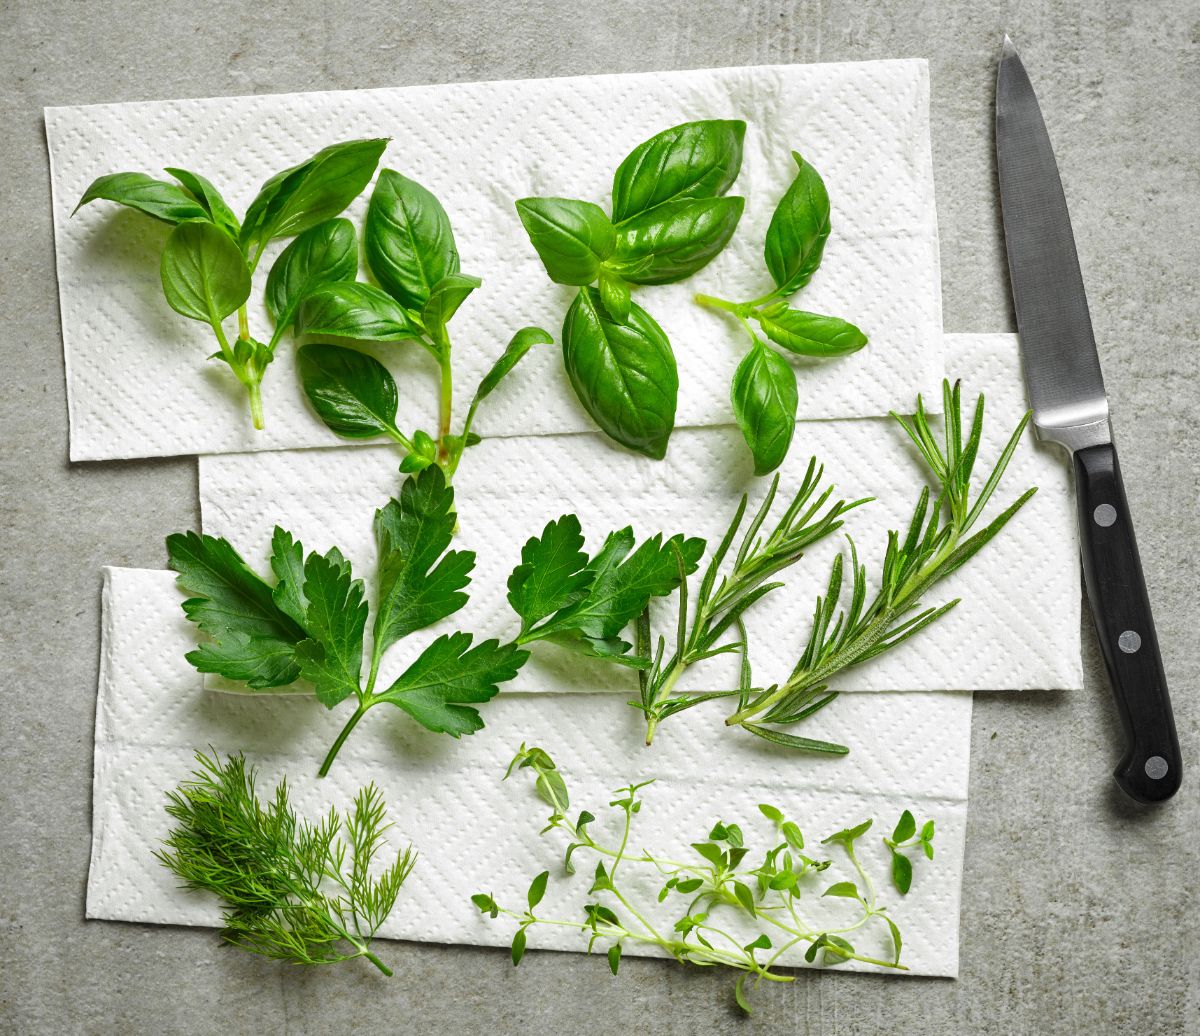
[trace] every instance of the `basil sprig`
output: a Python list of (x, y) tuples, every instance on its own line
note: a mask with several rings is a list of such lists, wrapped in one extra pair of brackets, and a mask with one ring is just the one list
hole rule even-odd
[(691, 276), (713, 259), (729, 241), (743, 212), (744, 198), (725, 196), (740, 171), (745, 123), (737, 120), (709, 120), (686, 123), (664, 131), (637, 146), (620, 164), (614, 175), (611, 216), (593, 202), (568, 198), (536, 197), (516, 201), (517, 212), (551, 280), (581, 288), (565, 317), (562, 346), (566, 370), (579, 401), (606, 434), (620, 444), (655, 459), (663, 458), (674, 423), (678, 390), (677, 366), (669, 340), (653, 318), (631, 300), (631, 287), (673, 283)]
[[(210, 357), (226, 364), (246, 389), (254, 428), (264, 427), (260, 384), (282, 335), (291, 327), (301, 298), (324, 284), (351, 276), (356, 265), (357, 244), (352, 224), (337, 217), (369, 183), (388, 140), (380, 138), (343, 142), (326, 148), (266, 181), (240, 221), (218, 190), (206, 177), (180, 168), (166, 168), (177, 184), (132, 171), (101, 176), (90, 185), (76, 208), (95, 200), (113, 201), (172, 226), (163, 247), (160, 268), (163, 291), (169, 305), (181, 315), (210, 325), (220, 349)], [(254, 272), (270, 240), (295, 237), (279, 256), (267, 277), (266, 302), (275, 327), (266, 344), (251, 336), (247, 310)], [(232, 341), (224, 325), (236, 313), (237, 329)]]
[[(794, 369), (772, 345), (794, 355), (822, 359), (846, 356), (866, 346), (868, 338), (858, 327), (839, 317), (822, 315), (790, 307), (786, 300), (809, 282), (820, 264), (831, 227), (829, 197), (820, 174), (796, 152), (792, 152), (798, 172), (776, 208), (766, 234), (763, 259), (775, 286), (768, 294), (740, 304), (701, 293), (695, 299), (701, 306), (733, 314), (749, 335), (752, 346), (734, 373), (731, 396), (735, 417), (752, 452), (756, 474), (766, 474), (778, 467), (786, 455), (794, 431), (798, 392)], [(762, 336), (752, 328), (751, 321), (757, 322)]]
[[(452, 434), (453, 412), (452, 344), (448, 325), (460, 307), (482, 281), (460, 271), (460, 258), (449, 216), (437, 198), (424, 186), (394, 170), (383, 169), (371, 196), (364, 231), (364, 255), (375, 284), (357, 281), (357, 255), (352, 251), (338, 278), (305, 288), (293, 309), (296, 332), (309, 340), (297, 351), (302, 387), (317, 416), (336, 434), (349, 439), (390, 438), (403, 449), (402, 472), (416, 472), (437, 464), (448, 478), (456, 470), (464, 450), (481, 440), (471, 429), (479, 403), (490, 394), (534, 345), (552, 343), (551, 335), (537, 327), (519, 329), (477, 388), (460, 431)], [(440, 379), (438, 424), (435, 431), (403, 432), (397, 425), (398, 390), (392, 374), (378, 358), (341, 343), (346, 340), (377, 343), (417, 343), (437, 362)]]

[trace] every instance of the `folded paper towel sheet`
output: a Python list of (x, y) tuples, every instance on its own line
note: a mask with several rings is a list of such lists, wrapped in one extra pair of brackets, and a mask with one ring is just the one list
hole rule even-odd
[[(914, 974), (952, 976), (957, 973), (958, 920), (970, 746), (971, 695), (948, 693), (852, 695), (829, 711), (826, 734), (856, 744), (847, 758), (798, 758), (727, 732), (712, 714), (695, 709), (673, 720), (653, 749), (641, 748), (638, 716), (610, 695), (503, 695), (484, 707), (487, 728), (458, 742), (423, 731), (397, 712), (377, 709), (345, 745), (329, 778), (315, 778), (317, 764), (345, 718), (304, 696), (251, 697), (207, 692), (183, 656), (195, 639), (170, 572), (106, 568), (93, 797), (93, 841), (87, 893), (87, 917), (185, 925), (219, 925), (219, 907), (210, 896), (185, 892), (151, 854), (169, 829), (164, 794), (189, 774), (195, 749), (242, 752), (260, 768), (260, 796), (286, 774), (297, 810), (310, 817), (350, 803), (358, 786), (375, 780), (388, 801), (392, 847), (411, 839), (421, 856), (383, 932), (386, 937), (445, 943), (508, 945), (513, 925), (483, 918), (468, 900), (472, 892), (489, 891), (504, 905), (522, 905), (529, 880), (544, 868), (553, 875), (542, 915), (580, 917), (591, 878), (585, 872), (567, 880), (561, 869), (563, 845), (552, 836), (537, 836), (547, 811), (524, 772), (501, 784), (507, 762), (522, 741), (543, 746), (555, 758), (568, 781), (573, 809), (588, 808), (601, 819), (592, 830), (613, 832), (609, 792), (630, 781), (655, 777), (636, 829), (638, 846), (664, 855), (683, 854), (720, 819), (743, 823), (754, 857), (775, 842), (755, 804), (773, 802), (799, 822), (809, 842), (872, 816), (877, 826), (860, 842), (860, 852), (904, 938), (904, 961)], [(901, 898), (890, 885), (882, 835), (889, 832), (903, 808), (936, 821), (935, 860), (917, 859), (912, 893)], [(802, 906), (803, 915), (825, 925), (850, 915), (846, 901), (817, 898), (827, 883), (854, 875), (832, 870), (818, 877)], [(531, 932), (531, 947), (582, 951), (587, 942), (577, 931), (540, 929)], [(663, 879), (635, 879), (632, 866), (625, 876), (635, 896), (652, 904)], [(854, 938), (859, 951), (887, 956), (890, 944), (885, 930)], [(781, 962), (800, 966), (800, 952)]]
[[(291, 343), (283, 343), (264, 383), (267, 430), (252, 431), (241, 386), (207, 356), (214, 349), (208, 328), (171, 312), (161, 295), (157, 258), (167, 227), (102, 202), (71, 212), (93, 178), (109, 172), (180, 166), (206, 174), (241, 212), (266, 178), (336, 140), (381, 135), (395, 138), (382, 161), (432, 188), (452, 217), (465, 271), (485, 279), (454, 321), (458, 394), (467, 395), (519, 325), (539, 324), (558, 336), (573, 289), (551, 285), (524, 233), (512, 202), (528, 195), (566, 195), (606, 202), (617, 163), (637, 144), (659, 130), (696, 118), (738, 117), (748, 121), (744, 166), (733, 192), (746, 196), (746, 214), (730, 246), (703, 272), (682, 284), (643, 290), (638, 297), (668, 332), (680, 361), (680, 426), (729, 422), (728, 385), (745, 346), (740, 330), (691, 302), (699, 289), (736, 299), (756, 297), (770, 286), (760, 253), (772, 209), (795, 172), (790, 150), (797, 149), (820, 170), (830, 189), (833, 228), (821, 270), (803, 293), (803, 308), (846, 316), (866, 329), (873, 344), (856, 355), (806, 370), (801, 417), (876, 416), (935, 386), (940, 375), (940, 280), (928, 116), (928, 70), (924, 60), (865, 63), (759, 67), (46, 109), (73, 460), (224, 452), (326, 445), (329, 434), (302, 401)], [(542, 434), (592, 430), (566, 382), (557, 346), (537, 349), (480, 412), (478, 431), (485, 435)], [(433, 420), (434, 366), (419, 348), (391, 344), (377, 352), (403, 380), (400, 427), (427, 427)], [(251, 299), (251, 328), (269, 328), (258, 289)], [(259, 267), (265, 272), (285, 242), (274, 242)], [(365, 198), (347, 213), (360, 228)]]
[[(502, 638), (516, 633), (516, 620), (505, 598), (506, 581), (526, 539), (562, 513), (578, 512), (592, 550), (610, 530), (632, 524), (638, 536), (680, 532), (718, 542), (747, 486), (755, 502), (765, 494), (766, 480), (753, 480), (747, 451), (735, 427), (678, 430), (662, 463), (632, 456), (589, 434), (487, 440), (466, 453), (455, 481), (461, 522), (455, 548), (477, 551), (471, 601), (462, 611), (392, 649), (381, 676), (391, 680), (435, 636), (457, 628)], [(1062, 459), (1027, 436), (1016, 453), (988, 513), (994, 515), (1032, 484), (1040, 490), (994, 542), (929, 596), (930, 605), (962, 597), (959, 607), (901, 648), (848, 673), (834, 684), (844, 691), (1070, 689), (1081, 687), (1079, 570), (1070, 487)], [(286, 451), (200, 458), (200, 492), (203, 531), (228, 538), (262, 572), (266, 572), (272, 526), (279, 521), (311, 550), (339, 546), (363, 576), (374, 570), (371, 516), (399, 488), (398, 453), (385, 448)], [(845, 499), (875, 495), (876, 501), (850, 513), (843, 531), (852, 535), (870, 572), (877, 573), (889, 528), (906, 527), (920, 482), (917, 457), (902, 429), (889, 418), (803, 423), (780, 474), (780, 497), (801, 483), (810, 455), (816, 455)], [(756, 684), (784, 679), (804, 649), (815, 596), (824, 591), (832, 553), (847, 546), (841, 531), (811, 549), (807, 557), (783, 576), (785, 584), (746, 615)], [(946, 337), (947, 367), (972, 401), (980, 390), (987, 396), (985, 439), (978, 464), (982, 483), (1025, 407), (1015, 335), (951, 335)], [(636, 683), (626, 669), (586, 661), (552, 645), (540, 645), (509, 690), (633, 693)], [(682, 690), (737, 686), (738, 658), (730, 654), (710, 660), (684, 675)], [(664, 611), (656, 628), (671, 632), (674, 619)], [(233, 688), (215, 677), (208, 686)], [(711, 717), (720, 704), (700, 708)], [(824, 728), (824, 713), (812, 722)]]

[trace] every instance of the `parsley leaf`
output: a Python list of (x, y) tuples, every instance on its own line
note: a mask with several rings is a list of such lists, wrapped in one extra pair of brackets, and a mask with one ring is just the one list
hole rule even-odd
[(389, 702), (401, 708), (428, 729), (455, 737), (476, 732), (484, 726), (477, 710), (469, 704), (486, 702), (498, 693), (498, 685), (514, 678), (530, 654), (510, 643), (502, 645), (496, 640), (487, 640), (472, 648), (472, 635), (458, 632), (437, 638), (387, 690), (377, 696), (377, 700)]
[(540, 538), (531, 537), (522, 548), (522, 563), (514, 569), (508, 581), (508, 600), (521, 619), (523, 632), (542, 619), (580, 600), (595, 577), (595, 571), (588, 568), (588, 555), (582, 551), (584, 540), (578, 516), (569, 514), (547, 523)]
[(257, 575), (226, 540), (191, 532), (167, 538), (168, 553), (180, 586), (191, 595), (183, 604), (184, 611), (208, 638), (186, 657), (199, 671), (218, 674), (258, 690), (289, 687), (303, 679), (321, 703), (331, 709), (352, 696), (358, 705), (332, 746), (319, 772), (324, 777), (347, 737), (368, 710), (383, 701), (393, 703), (431, 731), (459, 737), (483, 728), (479, 712), (471, 706), (494, 698), (500, 684), (514, 678), (529, 654), (516, 644), (487, 640), (473, 647), (471, 634), (459, 632), (439, 637), (384, 692), (374, 690), (383, 654), (400, 639), (457, 611), (467, 602), (466, 588), (475, 560), (474, 552), (448, 550), (455, 524), (454, 495), (436, 464), (405, 480), (400, 495), (376, 513), (375, 526), (379, 549), (377, 580), (379, 589), (368, 673), (363, 679), (365, 633), (370, 611), (363, 582), (336, 547), (325, 554), (308, 553), (290, 533), (276, 526), (272, 540), (271, 568), (277, 581), (272, 585)]

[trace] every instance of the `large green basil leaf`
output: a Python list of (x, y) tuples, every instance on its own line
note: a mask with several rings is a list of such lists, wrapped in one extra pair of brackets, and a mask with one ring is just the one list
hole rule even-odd
[(745, 123), (739, 120), (706, 120), (686, 123), (661, 132), (635, 148), (620, 165), (614, 177), (612, 219), (618, 224), (663, 203), (684, 198), (710, 198), (724, 195), (740, 172)]
[(177, 224), (183, 221), (208, 219), (209, 215), (205, 208), (183, 189), (175, 184), (159, 180), (138, 171), (103, 175), (90, 185), (73, 211), (96, 199), (109, 200), (141, 212), (169, 224)]
[(737, 422), (753, 455), (756, 475), (763, 475), (777, 468), (786, 455), (794, 432), (798, 393), (795, 373), (785, 359), (757, 340), (751, 350), (738, 366), (733, 379), (731, 397)]
[(515, 202), (518, 214), (551, 279), (557, 283), (571, 285), (588, 285), (598, 278), (601, 264), (612, 254), (616, 244), (616, 235), (612, 223), (600, 207), (590, 202), (564, 198), (526, 198)]
[(532, 347), (539, 344), (548, 345), (553, 344), (553, 338), (547, 331), (535, 326), (529, 326), (519, 330), (510, 341), (503, 354), (499, 357), (479, 384), (471, 405), (472, 411), (481, 400), (488, 396), (512, 370)]
[(562, 344), (565, 366), (577, 397), (600, 428), (618, 443), (654, 459), (663, 458), (674, 423), (678, 391), (678, 376), (675, 358), (668, 339), (656, 322), (638, 305), (632, 304), (625, 322), (616, 322), (604, 309), (598, 290), (588, 287), (581, 289), (565, 316)]
[(265, 291), (265, 301), (279, 334), (292, 324), (301, 301), (320, 287), (337, 282), (352, 281), (356, 273), (358, 262), (356, 233), (350, 221), (340, 218), (329, 220), (310, 228), (299, 235), (287, 246), (275, 261), (269, 273)]
[(768, 228), (765, 245), (765, 262), (781, 294), (790, 295), (808, 283), (820, 264), (825, 244), (830, 232), (830, 204), (824, 183), (817, 171), (797, 153), (792, 152), (798, 167), (798, 173), (776, 208)]
[(347, 281), (323, 286), (303, 299), (298, 308), (295, 320), (297, 334), (323, 334), (373, 341), (399, 341), (419, 336), (420, 330), (410, 316), (395, 300), (375, 286), (359, 282)]
[(166, 167), (164, 171), (176, 178), (205, 210), (210, 220), (227, 231), (236, 239), (240, 232), (240, 224), (237, 218), (217, 188), (203, 176), (178, 168)]
[(368, 438), (396, 432), (397, 389), (394, 380), (385, 367), (374, 358), (356, 350), (328, 344), (309, 344), (298, 349), (298, 366), (304, 392), (320, 418), (334, 433), (347, 438)]
[(215, 325), (246, 302), (251, 289), (251, 274), (238, 245), (228, 233), (206, 219), (180, 223), (169, 234), (162, 253), (160, 271), (164, 293), (170, 306), (182, 315)]
[(734, 233), (744, 208), (744, 199), (740, 197), (685, 199), (666, 202), (623, 223), (618, 230), (618, 241), (612, 264), (624, 273), (625, 280), (638, 284), (667, 284), (686, 278), (701, 269), (721, 251)]
[(481, 278), (455, 273), (447, 276), (435, 284), (431, 290), (429, 298), (422, 310), (422, 323), (433, 339), (441, 344), (447, 343), (446, 326), (461, 304), (482, 283)]
[(798, 355), (827, 358), (848, 355), (867, 345), (867, 336), (856, 326), (840, 318), (787, 308), (780, 311), (767, 310), (756, 315), (764, 332), (770, 340)]
[(386, 169), (381, 172), (369, 204), (364, 234), (366, 261), (379, 285), (406, 308), (419, 312), (428, 300), (435, 285), (449, 275), (459, 272), (459, 257), (448, 215), (434, 195), (419, 184), (392, 170)]
[(379, 138), (342, 142), (323, 149), (307, 160), (270, 178), (262, 187), (247, 211), (241, 234), (241, 245), (246, 249), (279, 237), (294, 235), (341, 213), (365, 188), (373, 175), (389, 139)]

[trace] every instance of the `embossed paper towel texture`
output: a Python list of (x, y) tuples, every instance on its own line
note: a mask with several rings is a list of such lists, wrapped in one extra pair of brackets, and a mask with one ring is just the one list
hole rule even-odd
[[(467, 452), (456, 478), (460, 527), (455, 546), (478, 554), (470, 601), (463, 611), (395, 648), (385, 663), (385, 678), (398, 673), (433, 636), (459, 627), (485, 637), (512, 635), (517, 625), (505, 598), (505, 583), (526, 539), (562, 513), (577, 512), (593, 550), (608, 531), (631, 524), (639, 535), (681, 532), (718, 542), (747, 485), (756, 501), (764, 495), (767, 480), (753, 480), (746, 449), (734, 427), (678, 430), (664, 462), (632, 457), (593, 435), (493, 439)], [(987, 514), (997, 514), (1031, 484), (1040, 490), (995, 541), (928, 597), (928, 605), (962, 597), (962, 603), (921, 635), (836, 681), (845, 690), (965, 690), (1081, 687), (1079, 566), (1068, 477), (1061, 458), (1026, 435)], [(227, 538), (264, 572), (273, 524), (281, 522), (311, 550), (338, 545), (365, 575), (374, 568), (371, 514), (399, 489), (398, 454), (390, 448), (290, 451), (200, 458), (200, 493), (204, 531)], [(872, 574), (881, 562), (888, 530), (907, 523), (920, 481), (917, 458), (902, 429), (889, 418), (802, 423), (780, 474), (781, 497), (799, 485), (811, 454), (819, 458), (841, 497), (878, 499), (848, 515), (846, 525), (785, 574), (785, 584), (747, 614), (756, 684), (783, 680), (803, 650), (815, 597), (824, 591), (832, 555), (851, 534)], [(951, 335), (946, 337), (947, 370), (963, 376), (966, 395), (986, 394), (985, 441), (980, 453), (978, 487), (1025, 409), (1015, 335)], [(541, 644), (511, 687), (531, 691), (632, 691), (632, 674)], [(697, 689), (736, 685), (738, 659), (731, 654), (707, 661), (686, 674), (681, 687)], [(673, 619), (663, 614), (658, 628), (673, 631)]]
[[(506, 946), (513, 927), (482, 918), (467, 897), (488, 890), (505, 904), (523, 904), (528, 881), (544, 868), (554, 876), (542, 912), (547, 916), (581, 917), (590, 875), (562, 876), (562, 843), (537, 834), (547, 813), (523, 772), (502, 785), (504, 767), (521, 741), (544, 746), (559, 763), (569, 783), (573, 809), (589, 808), (602, 819), (593, 829), (613, 834), (609, 792), (628, 781), (656, 777), (638, 821), (637, 846), (665, 855), (687, 854), (719, 818), (744, 823), (754, 856), (767, 848), (770, 832), (755, 804), (774, 802), (798, 820), (810, 842), (869, 816), (877, 819), (861, 850), (878, 881), (880, 897), (904, 931), (904, 960), (916, 974), (955, 975), (967, 786), (971, 700), (968, 694), (849, 695), (828, 712), (828, 735), (854, 739), (855, 752), (840, 759), (796, 759), (754, 739), (732, 736), (714, 714), (695, 709), (671, 721), (652, 750), (641, 747), (636, 714), (611, 695), (504, 695), (485, 706), (487, 728), (458, 742), (425, 732), (394, 710), (377, 709), (357, 728), (325, 780), (315, 778), (316, 765), (346, 717), (302, 696), (256, 697), (205, 692), (183, 656), (195, 638), (179, 607), (181, 596), (169, 573), (111, 568), (105, 574), (103, 652), (97, 712), (92, 854), (87, 896), (89, 918), (216, 926), (220, 913), (214, 900), (177, 889), (175, 878), (150, 855), (169, 829), (163, 796), (190, 772), (195, 747), (245, 753), (261, 770), (261, 794), (286, 773), (296, 808), (310, 817), (349, 803), (358, 787), (373, 779), (390, 806), (392, 846), (410, 838), (421, 855), (383, 934), (393, 938)], [(904, 807), (937, 821), (935, 860), (917, 859), (913, 891), (902, 899), (891, 888), (880, 834), (888, 832)], [(825, 923), (850, 914), (847, 902), (817, 899), (836, 872), (829, 871), (804, 900), (804, 912)], [(576, 932), (536, 930), (532, 946), (583, 951), (587, 941)], [(641, 900), (653, 903), (662, 878), (637, 879), (631, 867), (624, 878)], [(882, 931), (854, 938), (859, 950), (888, 955), (888, 936)]]
[[(872, 345), (854, 356), (805, 369), (800, 411), (807, 418), (879, 415), (907, 403), (940, 378), (940, 282), (928, 119), (928, 71), (923, 60), (764, 67), (47, 109), (73, 458), (81, 460), (329, 445), (330, 433), (311, 414), (300, 393), (290, 341), (282, 345), (264, 383), (267, 430), (252, 431), (243, 392), (227, 371), (204, 359), (214, 348), (208, 328), (171, 312), (161, 294), (157, 258), (167, 227), (103, 202), (70, 214), (92, 178), (110, 172), (180, 166), (206, 174), (241, 212), (266, 178), (336, 140), (378, 135), (394, 137), (382, 161), (425, 184), (444, 202), (455, 228), (464, 270), (485, 280), (453, 322), (459, 396), (469, 392), (519, 325), (539, 324), (557, 336), (573, 290), (550, 283), (520, 225), (512, 201), (528, 195), (565, 195), (607, 202), (616, 165), (633, 146), (663, 128), (692, 119), (739, 116), (748, 122), (743, 169), (733, 191), (746, 197), (746, 214), (730, 246), (705, 270), (683, 284), (643, 290), (638, 297), (670, 334), (680, 366), (679, 425), (708, 425), (729, 421), (728, 384), (745, 346), (739, 329), (691, 302), (699, 289), (737, 299), (756, 297), (770, 286), (762, 259), (763, 236), (774, 206), (796, 170), (789, 151), (796, 148), (822, 172), (831, 196), (833, 229), (821, 269), (803, 293), (802, 308), (846, 316), (868, 331)], [(556, 346), (537, 349), (481, 411), (477, 430), (486, 436), (592, 430), (571, 392)], [(400, 427), (425, 427), (433, 420), (433, 364), (415, 346), (392, 345), (378, 351), (401, 377)], [(252, 328), (268, 328), (259, 285), (251, 300)], [(259, 267), (264, 272), (285, 242), (275, 242)], [(348, 212), (360, 227), (365, 198)]]

